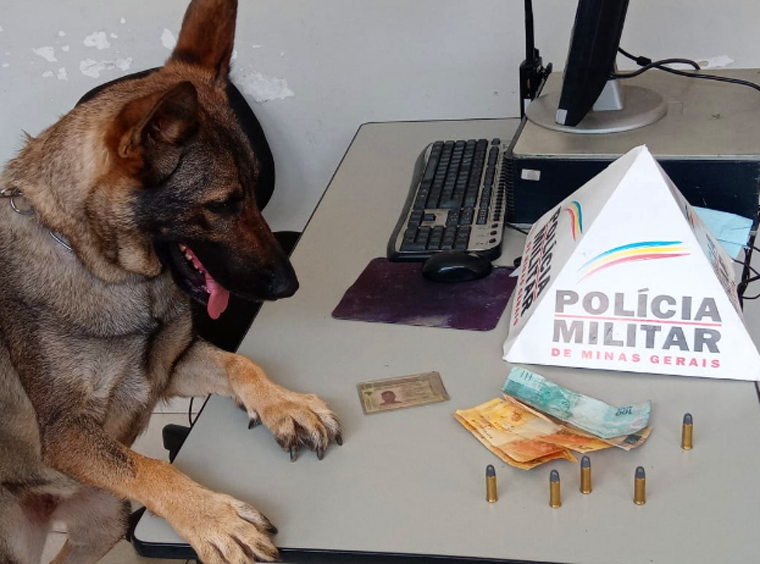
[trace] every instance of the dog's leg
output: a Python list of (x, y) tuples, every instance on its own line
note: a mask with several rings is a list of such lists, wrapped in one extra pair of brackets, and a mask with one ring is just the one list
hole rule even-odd
[(300, 445), (315, 451), (321, 460), (330, 441), (342, 444), (341, 428), (337, 417), (316, 395), (295, 393), (272, 382), (261, 368), (246, 357), (223, 351), (204, 341), (198, 339), (186, 353), (176, 367), (166, 393), (168, 397), (175, 396), (187, 397), (214, 393), (232, 397), (248, 411), (252, 427), (260, 422), (267, 426), (283, 449), (289, 452), (292, 460), (297, 458)]
[(59, 520), (65, 522), (68, 535), (67, 542), (51, 564), (90, 564), (98, 561), (125, 535), (130, 507), (130, 503), (118, 499), (105, 491), (92, 488), (85, 488), (75, 496), (61, 503), (53, 516), (53, 520)]
[(41, 558), (50, 524), (48, 519), (36, 519), (34, 513), (23, 509), (18, 498), (0, 486), (0, 564), (39, 564)]
[[(56, 413), (56, 418), (45, 417), (42, 450), (45, 463), (87, 485), (108, 491), (120, 499), (132, 499), (141, 503), (154, 513), (166, 519), (179, 534), (188, 541), (205, 564), (249, 563), (255, 560), (274, 561), (278, 553), (269, 536), (275, 529), (265, 517), (252, 507), (229, 496), (211, 491), (201, 486), (166, 462), (141, 456), (107, 435), (93, 415), (84, 410), (72, 413)], [(72, 546), (60, 557), (65, 561), (76, 547)]]

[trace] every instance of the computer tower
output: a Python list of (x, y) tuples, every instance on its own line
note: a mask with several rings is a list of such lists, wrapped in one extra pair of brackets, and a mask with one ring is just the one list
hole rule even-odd
[[(655, 69), (626, 81), (654, 90), (664, 97), (668, 111), (662, 119), (648, 126), (626, 132), (601, 134), (560, 132), (547, 129), (526, 120), (512, 142), (507, 157), (503, 180), (507, 187), (507, 220), (513, 223), (530, 224), (598, 173), (611, 162), (636, 146), (645, 144), (691, 204), (754, 218), (757, 214), (760, 191), (760, 92), (742, 85), (676, 76)], [(713, 71), (722, 76), (753, 81), (760, 81), (760, 69)], [(549, 76), (542, 95), (558, 91), (561, 87), (561, 73)]]

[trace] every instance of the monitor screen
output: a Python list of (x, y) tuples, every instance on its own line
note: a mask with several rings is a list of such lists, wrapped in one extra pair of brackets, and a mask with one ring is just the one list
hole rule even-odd
[(615, 62), (627, 12), (629, 0), (579, 0), (560, 92), (550, 88), (529, 104), (525, 113), (529, 120), (545, 128), (570, 133), (598, 134), (622, 132), (646, 126), (657, 121), (668, 112), (663, 97), (653, 90), (634, 84), (623, 85), (613, 77), (615, 70)]
[(579, 0), (564, 73), (563, 85), (556, 115), (556, 123), (568, 126), (576, 126), (585, 116), (591, 110), (614, 71), (615, 61), (628, 6), (628, 0)]

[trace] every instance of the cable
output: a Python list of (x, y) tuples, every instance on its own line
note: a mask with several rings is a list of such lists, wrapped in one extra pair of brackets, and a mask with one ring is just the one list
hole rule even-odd
[(643, 56), (635, 56), (619, 47), (618, 52), (643, 67), (648, 65), (648, 68), (657, 68), (660, 66), (668, 64), (685, 64), (691, 66), (696, 70), (701, 70), (701, 68), (697, 62), (693, 60), (684, 58), (672, 58), (655, 61)]
[(636, 77), (653, 68), (667, 72), (674, 70), (666, 66), (668, 64), (677, 64), (675, 63), (689, 64), (687, 59), (671, 58), (673, 59), (664, 59), (659, 61), (655, 61), (644, 65), (640, 68), (634, 71), (622, 73), (613, 73), (612, 77), (616, 79), (627, 79)]
[(520, 233), (526, 235), (530, 232), (521, 228), (516, 225), (509, 223), (505, 223), (505, 225), (509, 228), (519, 232)]
[[(758, 279), (760, 279), (760, 272), (752, 266), (748, 266), (748, 269), (752, 271), (755, 275), (755, 277), (747, 277), (747, 279), (742, 281), (742, 283), (746, 283), (747, 284)], [(737, 259), (733, 259), (734, 262), (743, 266), (745, 266), (745, 262)]]
[(664, 67), (665, 68), (658, 69), (680, 76), (709, 80), (745, 86), (760, 92), (760, 85), (744, 80), (714, 75), (693, 73)]
[(193, 409), (194, 397), (191, 397), (190, 399), (188, 413), (188, 420), (191, 427), (194, 425), (194, 420), (192, 416)]
[[(612, 77), (618, 79), (623, 79), (632, 78), (641, 74), (653, 68), (676, 75), (684, 77), (710, 80), (749, 87), (760, 92), (760, 85), (747, 81), (739, 79), (707, 74), (698, 73), (670, 68), (663, 65), (678, 63), (688, 64), (694, 66), (699, 70), (698, 64), (687, 59), (677, 59), (667, 59), (651, 62), (634, 71), (627, 73), (613, 73)], [(649, 59), (642, 57), (637, 58), (620, 49), (620, 52), (638, 63), (639, 60), (644, 61)]]

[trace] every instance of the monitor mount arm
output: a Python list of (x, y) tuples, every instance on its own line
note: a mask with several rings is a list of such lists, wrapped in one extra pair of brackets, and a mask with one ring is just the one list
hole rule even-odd
[(532, 0), (524, 0), (525, 24), (526, 57), (519, 68), (520, 108), (520, 116), (525, 117), (525, 110), (529, 103), (539, 95), (544, 84), (552, 69), (551, 62), (544, 67), (539, 51), (535, 46)]

